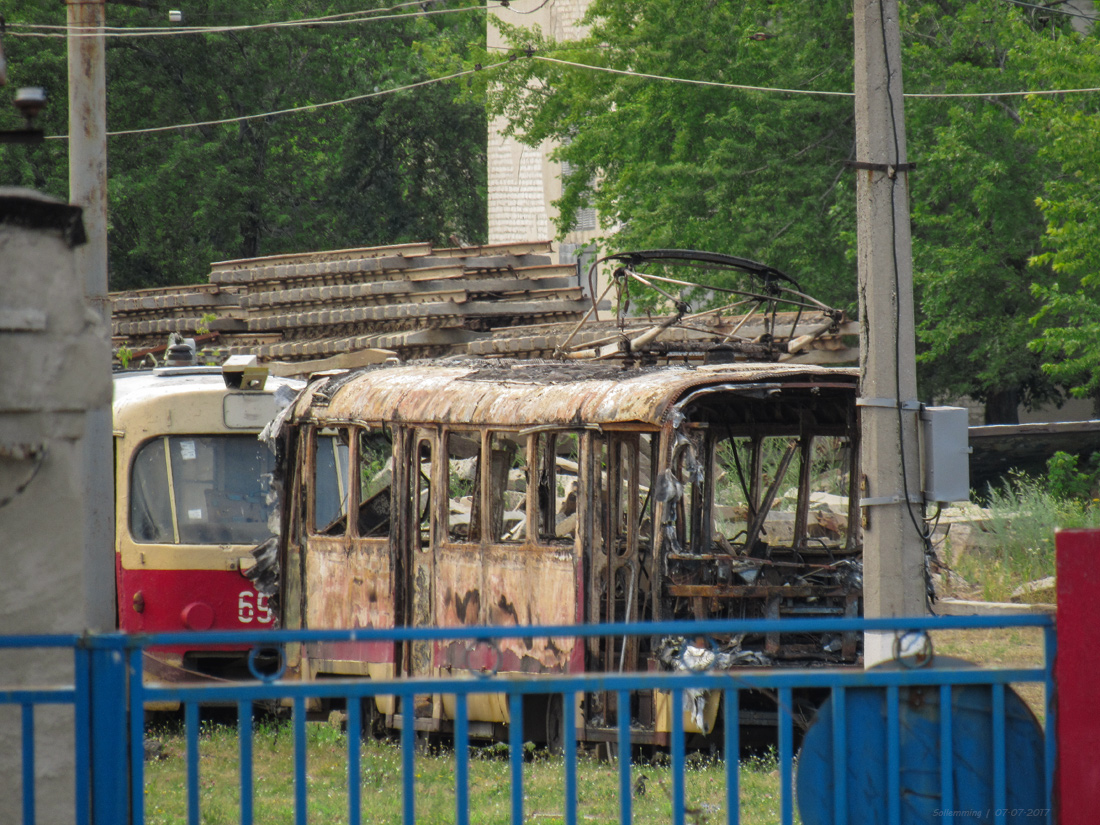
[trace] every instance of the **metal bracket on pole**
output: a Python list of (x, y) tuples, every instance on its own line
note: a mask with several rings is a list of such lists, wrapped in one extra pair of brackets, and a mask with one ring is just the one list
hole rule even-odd
[[(859, 507), (894, 504), (904, 502), (907, 498), (901, 493), (897, 493), (892, 495), (866, 498), (859, 499)], [(925, 499), (921, 496), (910, 494), (907, 501), (911, 504), (923, 504)]]
[(856, 398), (856, 405), (859, 407), (870, 407), (894, 409), (900, 409), (904, 411), (919, 411), (921, 408), (921, 403), (916, 399), (911, 399), (904, 401), (893, 398)]
[(853, 161), (849, 160), (844, 162), (844, 166), (852, 169), (884, 172), (891, 180), (895, 179), (898, 172), (908, 172), (916, 169), (916, 163), (880, 163), (861, 161)]

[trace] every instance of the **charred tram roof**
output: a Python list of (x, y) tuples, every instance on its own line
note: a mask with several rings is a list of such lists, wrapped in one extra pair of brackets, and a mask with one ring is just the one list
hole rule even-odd
[[(721, 400), (733, 396), (768, 407), (771, 421), (784, 419), (783, 408), (790, 407), (790, 424), (797, 425), (801, 419), (797, 408), (813, 407), (817, 424), (842, 425), (858, 382), (858, 370), (801, 364), (739, 363), (699, 367), (661, 366), (623, 369), (620, 365), (580, 362), (485, 359), (459, 359), (369, 368), (313, 380), (295, 407), (294, 418), (330, 421), (388, 421), (454, 423), (508, 427), (602, 425), (637, 422), (661, 426), (678, 404), (689, 417), (737, 419), (739, 415)], [(744, 424), (751, 424), (752, 413), (746, 410)]]

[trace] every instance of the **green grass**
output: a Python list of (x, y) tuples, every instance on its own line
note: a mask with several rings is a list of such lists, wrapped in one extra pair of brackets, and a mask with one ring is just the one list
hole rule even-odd
[[(1016, 475), (1007, 485), (990, 491), (987, 505), (989, 517), (978, 525), (984, 534), (980, 547), (961, 554), (956, 563), (956, 572), (966, 580), (978, 586), (981, 598), (990, 601), (1008, 601), (1014, 590), (1024, 583), (1055, 575), (1054, 535), (1057, 529), (1100, 527), (1100, 503), (1055, 498), (1045, 481)], [(1040, 596), (1037, 600), (1048, 600), (1049, 594)]]
[[(258, 724), (254, 737), (255, 821), (271, 825), (294, 822), (293, 747), (291, 729), (287, 723)], [(307, 771), (309, 821), (335, 825), (347, 821), (347, 735), (331, 724), (307, 725)], [(205, 724), (199, 737), (201, 823), (239, 823), (238, 746), (235, 727)], [(146, 822), (155, 825), (186, 822), (186, 778), (185, 741), (178, 731), (153, 732), (163, 748), (163, 759), (145, 764)], [(360, 779), (364, 823), (400, 823), (402, 813), (401, 752), (396, 743), (364, 741)], [(510, 767), (505, 746), (472, 749), (469, 787), (471, 820), (489, 825), (510, 823)], [(415, 756), (417, 822), (444, 823), (455, 821), (454, 781), (455, 761), (453, 752), (447, 749)], [(533, 750), (524, 766), (524, 806), (526, 822), (553, 825), (564, 821), (564, 760)], [(578, 821), (618, 823), (618, 766), (583, 753), (578, 757), (577, 780)], [(725, 768), (723, 762), (690, 754), (685, 777), (688, 821), (697, 824), (725, 822)], [(779, 780), (775, 756), (765, 756), (740, 763), (741, 821), (750, 825), (776, 822), (779, 816)], [(632, 796), (635, 823), (671, 822), (671, 777), (668, 765), (633, 764), (632, 779), (644, 778), (645, 790)]]

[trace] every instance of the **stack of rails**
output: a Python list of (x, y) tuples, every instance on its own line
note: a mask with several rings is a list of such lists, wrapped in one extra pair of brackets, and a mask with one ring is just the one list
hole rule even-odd
[(111, 294), (114, 343), (137, 353), (163, 346), (170, 332), (213, 338), (224, 355), (255, 354), (263, 360), (299, 361), (319, 359), (368, 348), (392, 349), (403, 359), (434, 357), (465, 352), (468, 343), (490, 338), (498, 328), (537, 324), (575, 324), (591, 306), (581, 290), (576, 266), (551, 264), (549, 242), (438, 249), (426, 243), (284, 255), (214, 263), (206, 285)]
[[(392, 350), (403, 360), (460, 354), (521, 358), (553, 358), (562, 347), (573, 351), (598, 346), (606, 358), (616, 347), (617, 338), (633, 337), (662, 319), (626, 318), (621, 327), (607, 307), (578, 326), (592, 305), (583, 294), (576, 265), (552, 265), (550, 241), (438, 249), (427, 243), (303, 253), (213, 263), (208, 284), (111, 293), (114, 348), (127, 347), (135, 357), (163, 352), (170, 332), (197, 339), (207, 358), (253, 353), (265, 361), (312, 362), (369, 349)], [(753, 357), (754, 343), (770, 338), (780, 347), (822, 325), (820, 313), (806, 312), (796, 318), (794, 313), (778, 313), (774, 330), (765, 329), (763, 314), (744, 321), (737, 315), (699, 315), (663, 331), (649, 349), (659, 357), (698, 360), (715, 341), (732, 340), (744, 357)], [(856, 322), (842, 321), (839, 327), (805, 342), (799, 361), (823, 364), (853, 362), (858, 355), (849, 343), (859, 330)]]
[(225, 289), (213, 284), (198, 284), (110, 293), (112, 320), (112, 344), (115, 349), (125, 346), (135, 352), (156, 351), (163, 349), (169, 335), (174, 332), (206, 340), (216, 338), (223, 331), (244, 329), (243, 315), (236, 289)]

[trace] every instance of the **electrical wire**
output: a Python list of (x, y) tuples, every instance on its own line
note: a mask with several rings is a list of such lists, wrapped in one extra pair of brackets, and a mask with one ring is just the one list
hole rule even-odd
[[(895, 395), (899, 436), (901, 472), (903, 489), (903, 505), (914, 527), (924, 541), (928, 540), (925, 530), (918, 522), (911, 506), (905, 450), (904, 407), (901, 388), (901, 344), (900, 340), (902, 295), (896, 233), (897, 225), (896, 205), (898, 182), (898, 175), (891, 176), (890, 201), (891, 251), (894, 286), (894, 363)], [(890, 116), (890, 122), (893, 146), (893, 161), (891, 165), (896, 168), (902, 163), (901, 142), (899, 135), (896, 106), (892, 89), (891, 77), (893, 73), (889, 53), (883, 0), (878, 0), (880, 29), (886, 74), (885, 88)]]
[(534, 8), (522, 11), (512, 8), (508, 0), (496, 0), (503, 9), (507, 9), (511, 13), (519, 15), (528, 15), (536, 13), (548, 4), (553, 5), (557, 0), (544, 0), (539, 5)]
[(101, 37), (112, 38), (174, 36), (194, 34), (208, 34), (304, 27), (314, 28), (324, 26), (379, 22), (414, 17), (423, 17), (488, 10), (488, 6), (484, 5), (391, 14), (383, 14), (409, 6), (422, 4), (411, 2), (383, 9), (344, 13), (330, 16), (232, 26), (192, 27), (78, 27), (9, 23), (9, 28), (35, 29), (32, 31), (8, 31), (12, 37), (37, 38)]
[[(202, 31), (215, 29), (234, 28), (268, 27), (273, 25), (290, 24), (299, 25), (336, 19), (392, 12), (402, 8), (422, 5), (421, 0), (411, 0), (389, 7), (349, 12), (285, 21), (275, 21), (259, 24), (253, 24), (230, 27), (165, 26), (145, 27), (129, 27), (107, 26), (101, 27), (103, 31), (142, 32), (160, 32), (168, 28), (174, 31)], [(11, 27), (50, 31), (82, 31), (90, 27), (46, 24), (22, 23), (11, 23)]]
[[(15, 37), (64, 38), (71, 37), (134, 37), (171, 36), (301, 27), (316, 27), (324, 25), (342, 25), (473, 11), (484, 11), (491, 7), (482, 5), (461, 8), (388, 15), (346, 17), (352, 14), (371, 15), (371, 11), (289, 21), (226, 27), (156, 28), (147, 29), (129, 28), (114, 30), (108, 27), (87, 30), (60, 26), (37, 26), (36, 28), (58, 30), (57, 32), (25, 32), (9, 31), (7, 35)], [(684, 78), (593, 65), (536, 54), (525, 55), (522, 51), (513, 56), (523, 55), (542, 62), (630, 77), (716, 88), (724, 88), (765, 93), (854, 98), (854, 92), (771, 87)], [(942, 92), (905, 92), (902, 97), (916, 99), (952, 99), (1063, 95), (1100, 92), (1100, 86), (1054, 89), (1008, 90), (946, 93)], [(387, 11), (420, 3), (406, 3), (377, 11)], [(29, 27), (29, 24), (9, 24), (9, 27)]]
[(1039, 10), (1052, 13), (1079, 18), (1095, 22), (1100, 18), (1080, 12), (1067, 10), (1058, 8), (1025, 2), (1021, 0), (1003, 0), (1011, 5)]
[[(277, 116), (311, 111), (389, 95), (459, 78), (506, 65), (507, 60), (498, 63), (401, 86), (337, 100), (250, 115), (173, 125), (130, 130), (110, 131), (105, 134), (110, 137), (171, 131), (207, 126), (221, 125)], [(45, 140), (67, 140), (69, 135), (46, 136)]]
[(707, 87), (728, 88), (749, 91), (772, 92), (809, 95), (849, 97), (855, 96), (853, 92), (821, 91), (766, 87), (673, 77), (585, 64), (534, 54), (531, 58), (544, 62), (632, 77), (673, 82)]
[[(578, 68), (593, 70), (612, 74), (693, 85), (770, 93), (779, 93), (823, 96), (854, 97), (854, 92), (798, 89), (747, 85), (713, 81), (707, 81), (653, 74), (593, 65), (533, 54), (532, 59)], [(1039, 96), (1065, 94), (1100, 92), (1100, 87), (1036, 90), (990, 91), (950, 93), (903, 93), (903, 98), (933, 99), (942, 98), (990, 98), (1035, 95)]]

